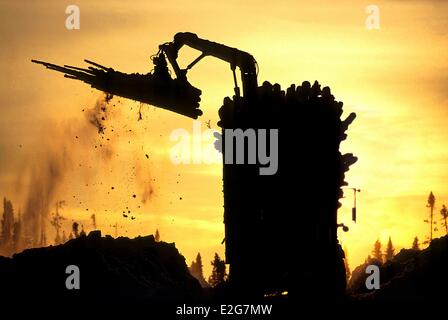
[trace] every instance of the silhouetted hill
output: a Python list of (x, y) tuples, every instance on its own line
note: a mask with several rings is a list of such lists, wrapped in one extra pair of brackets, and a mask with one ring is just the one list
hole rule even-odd
[[(50, 302), (54, 301), (87, 302), (91, 303), (100, 302), (114, 303), (132, 302), (151, 303), (185, 301), (193, 301), (201, 296), (201, 288), (197, 280), (190, 275), (183, 256), (179, 253), (174, 244), (155, 241), (153, 236), (138, 237), (133, 239), (122, 237), (115, 239), (109, 236), (101, 237), (100, 231), (94, 231), (87, 236), (83, 236), (69, 241), (63, 245), (41, 248), (29, 249), (10, 258), (0, 257), (0, 293), (2, 301), (25, 301), (34, 302), (43, 301)], [(65, 268), (69, 265), (77, 265), (80, 270), (80, 290), (68, 290), (65, 285), (68, 275)]]
[[(373, 261), (357, 267), (353, 272), (349, 285), (349, 292), (355, 299), (359, 299), (377, 301), (419, 301), (436, 300), (446, 297), (446, 291), (448, 287), (448, 235), (434, 240), (433, 240), (428, 248), (421, 250), (403, 249), (390, 261), (382, 264), (378, 261)], [(380, 266), (380, 276), (381, 284), (380, 289), (371, 291), (367, 290), (365, 286), (365, 280), (366, 278), (365, 269), (368, 264), (376, 264)]]

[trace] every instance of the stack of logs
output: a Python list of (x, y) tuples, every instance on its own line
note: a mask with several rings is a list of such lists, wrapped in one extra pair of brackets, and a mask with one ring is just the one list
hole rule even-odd
[(278, 84), (262, 83), (255, 96), (226, 98), (219, 112), (220, 118), (218, 125), (223, 129), (278, 129), (278, 172), (274, 175), (259, 175), (260, 163), (239, 165), (224, 163), (223, 175), (224, 189), (224, 214), (226, 249), (226, 258), (230, 266), (230, 281), (242, 291), (252, 291), (259, 294), (287, 291), (292, 295), (311, 297), (327, 296), (331, 298), (343, 295), (345, 288), (345, 272), (342, 259), (343, 254), (337, 239), (337, 210), (340, 206), (339, 200), (343, 194), (341, 187), (347, 185), (344, 174), (357, 159), (353, 154), (340, 155), (339, 144), (348, 136), (344, 133), (356, 116), (353, 112), (342, 122), (343, 103), (336, 101), (328, 86), (322, 89), (317, 81), (312, 85), (307, 80), (299, 86), (292, 85), (284, 92)]

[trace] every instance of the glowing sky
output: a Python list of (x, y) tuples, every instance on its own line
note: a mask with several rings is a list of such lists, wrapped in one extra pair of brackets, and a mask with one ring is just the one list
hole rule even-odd
[[(70, 31), (65, 28), (65, 8), (69, 4), (62, 1), (0, 1), (0, 71), (0, 195), (12, 199), (16, 207), (22, 207), (28, 191), (24, 186), (33, 165), (45, 162), (45, 150), (62, 146), (73, 148), (73, 158), (56, 197), (67, 202), (62, 212), (66, 217), (80, 221), (89, 229), (91, 212), (96, 214), (99, 227), (106, 233), (114, 234), (113, 224), (118, 222), (120, 234), (131, 236), (152, 233), (158, 228), (164, 241), (174, 242), (190, 263), (198, 251), (202, 253), (207, 273), (214, 251), (223, 255), (221, 172), (220, 165), (175, 165), (170, 162), (169, 151), (173, 144), (169, 137), (172, 130), (179, 128), (192, 129), (192, 120), (167, 111), (143, 107), (143, 121), (137, 121), (139, 103), (115, 98), (115, 107), (105, 125), (115, 127), (111, 157), (107, 160), (94, 146), (98, 137), (90, 132), (76, 141), (74, 137), (86, 121), (82, 110), (93, 106), (101, 93), (28, 62), (32, 57), (60, 64), (82, 65), (82, 59), (87, 58), (125, 72), (148, 72), (153, 68), (148, 57), (157, 52), (158, 44), (170, 41), (177, 31), (192, 31), (202, 37), (247, 51), (254, 55), (260, 67), (259, 81), (279, 82), (284, 87), (307, 80), (330, 86), (336, 99), (343, 101), (346, 113), (354, 111), (358, 117), (350, 129), (342, 150), (355, 153), (360, 159), (347, 178), (351, 185), (362, 189), (358, 201), (359, 220), (356, 225), (349, 221), (352, 194), (348, 195), (339, 217), (351, 230), (339, 237), (348, 249), (352, 268), (363, 261), (378, 237), (385, 243), (390, 235), (397, 248), (409, 247), (415, 235), (425, 239), (429, 227), (423, 223), (427, 213), (426, 200), (430, 190), (435, 192), (437, 213), (443, 203), (448, 203), (448, 121), (448, 3), (443, 1), (405, 0), (374, 1), (380, 7), (381, 21), (380, 30), (366, 30), (365, 1), (227, 1), (132, 1), (75, 1), (81, 11), (81, 29)], [(203, 129), (209, 119), (215, 128), (222, 99), (233, 92), (232, 76), (228, 64), (207, 57), (189, 73), (190, 82), (202, 90)], [(140, 203), (142, 188), (149, 180), (155, 193), (146, 204)], [(183, 49), (181, 61), (190, 61), (198, 53)], [(129, 209), (137, 219), (124, 218), (121, 212)], [(63, 226), (69, 230), (70, 219)]]

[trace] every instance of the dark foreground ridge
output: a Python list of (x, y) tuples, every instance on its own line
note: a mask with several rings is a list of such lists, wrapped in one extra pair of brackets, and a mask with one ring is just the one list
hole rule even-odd
[[(101, 231), (93, 231), (87, 236), (82, 236), (61, 245), (42, 248), (29, 249), (15, 255), (11, 258), (0, 257), (0, 296), (3, 302), (8, 301), (14, 302), (21, 301), (37, 302), (41, 301), (82, 302), (107, 302), (107, 304), (132, 302), (133, 303), (157, 303), (183, 301), (193, 301), (201, 295), (201, 288), (197, 280), (190, 275), (183, 256), (177, 250), (174, 243), (156, 242), (153, 236), (138, 237), (133, 239), (122, 237), (115, 239), (110, 236), (101, 237)], [(66, 268), (70, 265), (76, 265), (80, 271), (80, 290), (66, 288), (66, 279), (72, 273), (66, 274)]]
[[(50, 309), (93, 306), (95, 312), (106, 313), (146, 311), (148, 316), (163, 315), (163, 319), (184, 318), (176, 313), (179, 307), (198, 306), (208, 306), (219, 309), (219, 304), (225, 303), (238, 304), (253, 303), (267, 305), (273, 305), (272, 314), (261, 319), (290, 319), (292, 314), (302, 314), (306, 308), (313, 309), (315, 313), (323, 312), (322, 307), (338, 310), (349, 318), (374, 307), (386, 310), (392, 306), (399, 307), (400, 312), (410, 311), (408, 307), (414, 303), (437, 300), (445, 295), (441, 293), (448, 285), (446, 274), (448, 267), (448, 236), (433, 240), (428, 248), (423, 250), (414, 250), (404, 249), (389, 262), (380, 265), (381, 275), (381, 289), (372, 291), (365, 289), (365, 267), (376, 262), (372, 261), (355, 269), (346, 298), (341, 300), (324, 300), (324, 291), (317, 300), (297, 299), (292, 306), (290, 297), (265, 298), (256, 302), (245, 299), (231, 300), (235, 292), (226, 286), (204, 291), (200, 286), (198, 281), (189, 274), (184, 257), (179, 253), (174, 244), (155, 241), (153, 235), (131, 239), (123, 237), (115, 239), (109, 236), (101, 237), (100, 231), (94, 231), (89, 234), (69, 241), (63, 245), (29, 249), (10, 258), (0, 257), (0, 300), (6, 305), (16, 305), (21, 302), (28, 306), (37, 304), (42, 310), (32, 308), (27, 311), (40, 312)], [(66, 268), (70, 265), (77, 265), (80, 270), (80, 290), (70, 290), (66, 288), (67, 273)], [(214, 313), (211, 318), (219, 315)]]
[[(422, 250), (402, 249), (392, 260), (385, 263), (384, 264), (376, 260), (372, 260), (358, 267), (353, 271), (353, 275), (349, 285), (349, 294), (355, 299), (359, 301), (366, 301), (386, 303), (394, 302), (403, 303), (417, 302), (419, 303), (444, 299), (446, 296), (446, 288), (448, 288), (448, 279), (447, 275), (448, 265), (448, 235), (440, 238), (432, 240), (428, 248)], [(366, 275), (365, 271), (367, 264), (377, 264), (380, 268), (380, 289), (372, 291), (367, 290), (365, 284)]]

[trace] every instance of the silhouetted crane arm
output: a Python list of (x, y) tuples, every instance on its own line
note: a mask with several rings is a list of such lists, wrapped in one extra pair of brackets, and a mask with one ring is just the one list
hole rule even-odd
[[(241, 72), (241, 77), (243, 88), (243, 95), (248, 96), (254, 93), (257, 87), (257, 71), (256, 62), (253, 56), (246, 52), (222, 44), (199, 38), (196, 34), (188, 32), (184, 32), (175, 34), (173, 42), (166, 43), (159, 46), (160, 50), (165, 53), (176, 74), (177, 78), (185, 80), (187, 71), (203, 58), (206, 56), (212, 56), (229, 63), (234, 74), (235, 88), (236, 95), (239, 96), (239, 90), (237, 84), (235, 73), (235, 68), (238, 67)], [(177, 62), (178, 53), (184, 44), (201, 52), (201, 55), (197, 58), (184, 69), (181, 70)]]

